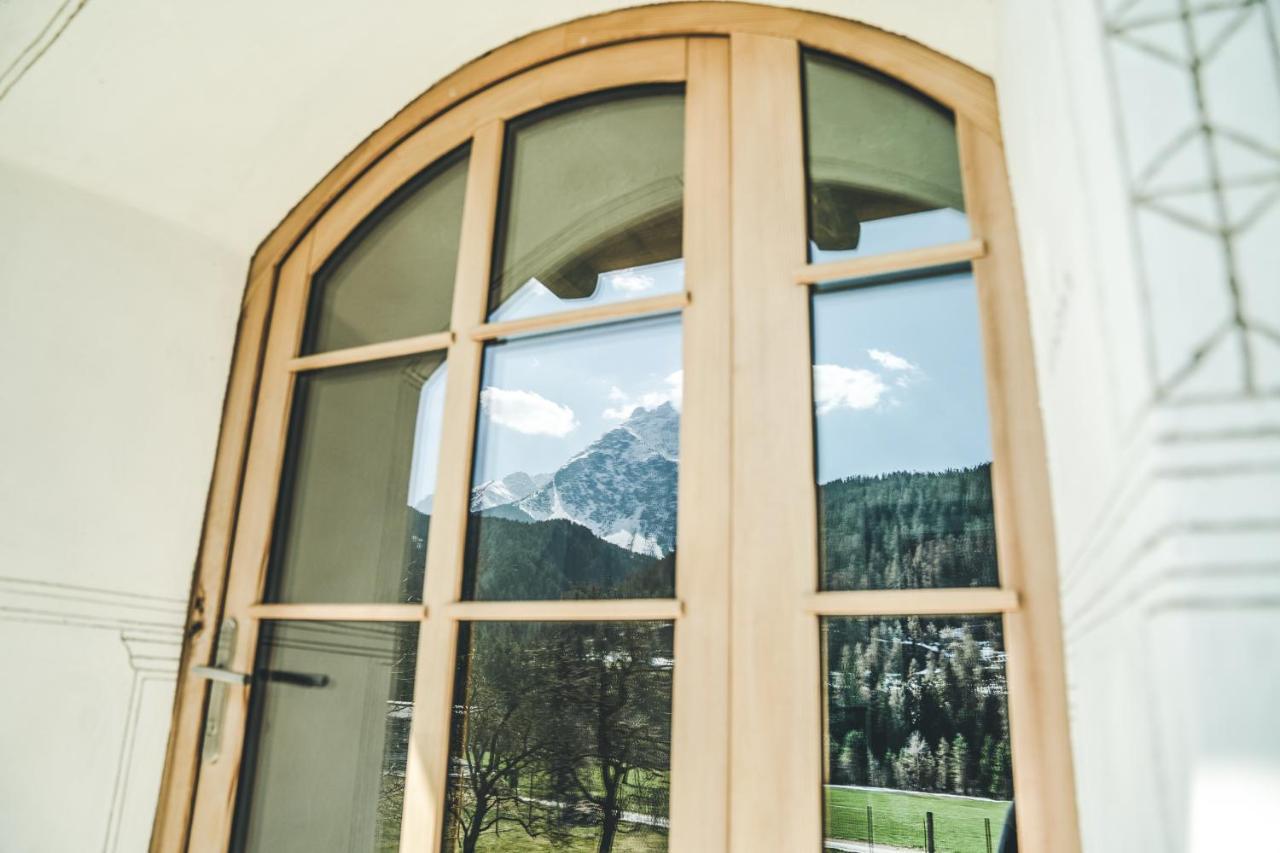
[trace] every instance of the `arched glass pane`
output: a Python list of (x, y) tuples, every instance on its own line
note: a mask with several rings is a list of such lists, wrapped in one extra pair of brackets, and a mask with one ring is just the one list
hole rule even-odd
[(449, 327), (468, 161), (466, 148), (429, 167), (397, 192), (348, 238), (313, 279), (308, 329), (304, 339), (303, 353), (321, 352), (445, 331)]
[(895, 81), (845, 61), (814, 53), (804, 54), (807, 171), (810, 212), (810, 257), (813, 262), (833, 261), (857, 254), (883, 253), (967, 239), (970, 234), (966, 218), (953, 116), (945, 108)]
[(649, 87), (570, 101), (511, 123), (506, 140), (502, 201), (499, 213), (489, 310), (491, 321), (508, 320), (680, 291), (683, 287), (682, 232), (684, 101), (682, 91), (668, 87)]

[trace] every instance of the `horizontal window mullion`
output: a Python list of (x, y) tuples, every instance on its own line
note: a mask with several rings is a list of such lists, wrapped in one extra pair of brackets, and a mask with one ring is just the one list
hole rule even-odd
[(627, 319), (681, 309), (689, 304), (690, 298), (687, 291), (663, 296), (615, 303), (577, 310), (500, 322), (486, 323), (477, 326), (471, 332), (472, 340), (488, 341), (519, 334), (547, 331), (607, 321)]
[(966, 587), (946, 589), (889, 589), (821, 592), (811, 595), (805, 604), (809, 612), (822, 616), (965, 615), (1016, 612), (1020, 606), (1020, 598), (1017, 590), (994, 587)]
[(683, 602), (677, 599), (600, 599), (594, 600), (540, 601), (477, 601), (457, 602), (443, 606), (443, 616), (456, 621), (620, 621), (675, 620), (683, 614)]
[(858, 278), (867, 276), (927, 270), (936, 267), (973, 260), (984, 257), (986, 253), (985, 241), (978, 239), (959, 242), (819, 264), (807, 264), (797, 269), (794, 276), (795, 283), (809, 285), (827, 281)]
[(298, 372), (363, 363), (396, 357), (447, 350), (455, 338), (452, 332), (436, 333), (303, 356), (293, 358), (287, 364), (287, 369), (292, 372)]
[(247, 608), (247, 615), (252, 618), (262, 620), (293, 621), (419, 621), (426, 616), (426, 608), (420, 604), (304, 604), (262, 603), (251, 605)]

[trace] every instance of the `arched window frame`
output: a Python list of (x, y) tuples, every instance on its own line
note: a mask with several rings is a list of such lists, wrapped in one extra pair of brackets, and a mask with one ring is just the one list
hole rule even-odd
[[(426, 806), (405, 811), (401, 851), (439, 849), (456, 631), (460, 618), (565, 618), (569, 607), (584, 607), (575, 618), (678, 619), (672, 745), (671, 850), (821, 850), (820, 615), (1001, 614), (1005, 623), (1019, 835), (1026, 850), (1079, 850), (1063, 671), (1054, 538), (1029, 321), (993, 84), (986, 76), (906, 39), (842, 19), (746, 4), (706, 2), (623, 10), (535, 33), (475, 61), (432, 87), (352, 152), (276, 228), (255, 254), (245, 293), (194, 587), (153, 850), (226, 850), (249, 687), (229, 688), (218, 720), (224, 755), (217, 763), (200, 761), (210, 682), (190, 675), (191, 666), (215, 662), (219, 623), (235, 618), (240, 630), (222, 663), (241, 672), (251, 668), (258, 622), (264, 618), (412, 620), (422, 624), (407, 799)], [(591, 317), (556, 316), (517, 323), (544, 326), (680, 306), (685, 328), (686, 394), (703, 402), (683, 418), (677, 599), (638, 603), (479, 603), (458, 601), (482, 343), (512, 328), (483, 321), (506, 121), (549, 103), (630, 84), (686, 84), (685, 295), (595, 309)], [(978, 287), (995, 460), (993, 471), (1001, 578), (999, 588), (854, 592), (817, 592), (808, 286), (823, 279), (923, 268), (957, 260), (971, 260)], [(300, 368), (447, 348), (450, 376), (424, 605), (272, 605), (260, 603), (293, 380)], [(972, 240), (963, 243), (821, 265), (806, 263), (800, 48), (841, 56), (904, 82), (954, 111)], [(469, 141), (471, 152), (450, 333), (298, 358), (309, 279), (342, 242), (387, 197), (429, 164)], [(732, 505), (715, 500), (729, 482)]]

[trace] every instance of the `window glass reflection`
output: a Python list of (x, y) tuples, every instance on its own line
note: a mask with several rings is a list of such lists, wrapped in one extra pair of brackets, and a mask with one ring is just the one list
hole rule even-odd
[(268, 853), (311, 853), (322, 850), (392, 853), (398, 850), (412, 705), (418, 631), (417, 623), (317, 622), (268, 622), (262, 625), (245, 762), (246, 773), (240, 787), (235, 849)]
[(506, 142), (502, 202), (499, 213), (489, 318), (495, 322), (677, 292), (683, 290), (682, 231), (684, 97), (677, 87), (647, 87), (569, 101), (511, 123)]
[(818, 290), (813, 297), (814, 390), (819, 501), (821, 584), (823, 589), (907, 588), (991, 585), (998, 583), (990, 470), (992, 458), (975, 286), (969, 273), (906, 282)]
[(415, 602), (421, 600), (427, 539), (434, 492), (447, 373), (442, 354), (429, 354), (328, 369), (300, 375), (295, 392), (293, 425), (283, 484), (268, 599), (283, 602)]
[(672, 316), (502, 341), (486, 348), (475, 456), (467, 559), (468, 591), (477, 599), (537, 599), (669, 596), (673, 594), (676, 534), (676, 502), (682, 381), (681, 318)]
[(806, 144), (810, 213), (810, 255), (812, 262), (826, 262), (864, 254), (890, 252), (967, 239), (971, 235), (965, 215), (954, 120), (947, 109), (897, 82), (862, 67), (821, 54), (807, 53), (804, 60), (806, 123)]
[(672, 626), (668, 623), (618, 622), (610, 623), (476, 623), (463, 627), (460, 640), (444, 848), (451, 852), (549, 850), (633, 853), (667, 850), (672, 667)]
[(826, 771), (824, 826), (827, 849), (925, 850), (952, 853), (985, 853), (997, 849), (1013, 795), (1004, 648), (999, 618), (826, 618), (821, 621), (826, 662)]

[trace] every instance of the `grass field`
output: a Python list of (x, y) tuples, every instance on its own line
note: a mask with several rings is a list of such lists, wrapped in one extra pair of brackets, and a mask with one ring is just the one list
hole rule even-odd
[[(550, 852), (594, 853), (597, 847), (599, 831), (596, 827), (585, 827), (575, 831), (573, 840), (568, 846), (554, 847), (546, 837), (532, 838), (517, 827), (512, 827), (497, 835), (491, 832), (482, 837), (477, 847), (478, 853), (531, 853), (535, 851)], [(660, 853), (667, 850), (666, 831), (653, 828), (630, 828), (627, 832), (620, 833), (615, 839), (612, 853)]]
[[(905, 848), (925, 849), (925, 817), (927, 812), (933, 812), (936, 853), (984, 853), (988, 852), (985, 819), (989, 819), (993, 849), (997, 847), (1008, 806), (1006, 802), (905, 792), (827, 787), (826, 792), (826, 814), (825, 837), (853, 841), (868, 841)], [(871, 809), (874, 838), (868, 832), (868, 805)]]

